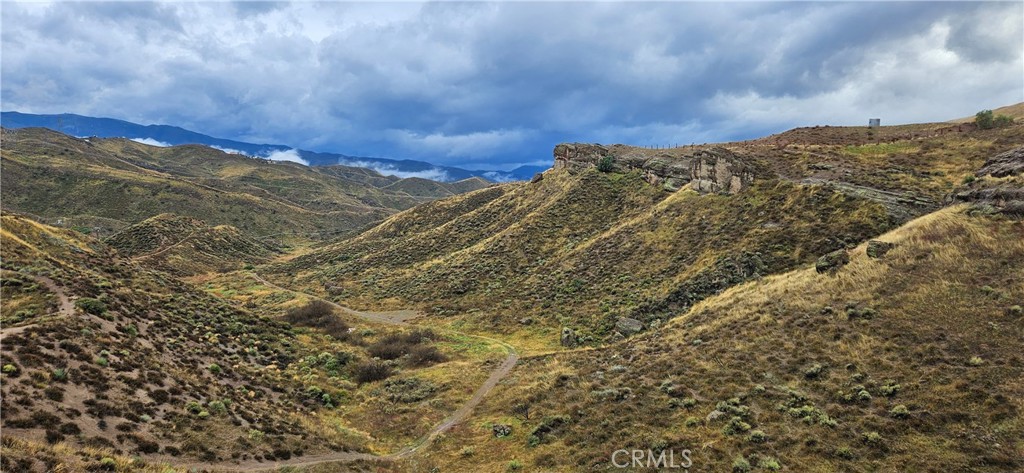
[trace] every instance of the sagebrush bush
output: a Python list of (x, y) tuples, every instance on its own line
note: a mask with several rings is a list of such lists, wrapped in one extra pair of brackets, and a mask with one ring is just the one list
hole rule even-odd
[(368, 360), (357, 365), (355, 369), (355, 378), (358, 383), (366, 383), (383, 380), (387, 378), (392, 374), (392, 370), (390, 366), (382, 361), (374, 360)]
[(302, 306), (293, 308), (285, 312), (285, 321), (293, 325), (317, 328), (338, 340), (347, 340), (349, 337), (349, 325), (333, 314), (333, 307), (327, 302), (320, 300), (313, 300)]
[(104, 314), (107, 310), (107, 307), (105, 303), (97, 299), (85, 297), (78, 299), (74, 304), (86, 313), (99, 316)]

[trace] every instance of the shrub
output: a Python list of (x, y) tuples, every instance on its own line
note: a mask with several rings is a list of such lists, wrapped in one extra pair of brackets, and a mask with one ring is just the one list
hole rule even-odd
[(217, 364), (213, 363), (209, 365), (208, 370), (213, 374), (219, 374), (222, 372), (222, 368)]
[(751, 429), (751, 425), (748, 423), (742, 420), (742, 418), (733, 416), (730, 420), (728, 424), (723, 428), (723, 433), (727, 435), (732, 435), (746, 432)]
[(13, 364), (4, 364), (2, 368), (0, 368), (0, 372), (7, 375), (15, 376), (20, 372), (17, 366)]
[(762, 443), (766, 441), (768, 437), (766, 433), (761, 430), (754, 430), (749, 433), (747, 440), (753, 443)]
[(895, 418), (900, 419), (905, 418), (909, 416), (909, 409), (904, 405), (900, 404), (893, 407), (890, 411), (890, 415)]
[(371, 356), (385, 360), (393, 360), (401, 357), (407, 354), (411, 349), (399, 335), (389, 335), (368, 346), (367, 349)]
[(385, 390), (392, 401), (406, 403), (417, 402), (425, 399), (433, 395), (437, 391), (437, 386), (432, 383), (416, 378), (403, 378), (399, 379), (389, 380), (385, 382)]
[(614, 169), (614, 158), (608, 154), (600, 159), (597, 165), (597, 170), (604, 173), (612, 172)]
[(765, 457), (759, 461), (758, 466), (764, 470), (773, 471), (777, 471), (781, 470), (781, 466), (775, 458), (771, 457)]
[(742, 456), (738, 456), (733, 460), (732, 467), (732, 471), (735, 473), (746, 473), (750, 471), (752, 467), (750, 463)]
[(814, 379), (818, 377), (824, 370), (824, 366), (820, 364), (816, 363), (804, 371), (804, 376), (808, 379)]
[(892, 397), (896, 395), (901, 389), (901, 385), (894, 382), (896, 381), (888, 380), (879, 389), (879, 393), (887, 397)]
[(97, 299), (93, 298), (84, 297), (79, 299), (74, 304), (85, 312), (89, 314), (98, 316), (102, 315), (107, 311), (107, 307), (105, 303)]
[(208, 407), (213, 413), (218, 415), (227, 413), (227, 402), (218, 400), (209, 402)]
[(68, 375), (68, 370), (64, 368), (54, 368), (51, 373), (51, 379), (57, 382), (63, 382), (67, 381)]
[(248, 432), (248, 439), (255, 443), (261, 443), (265, 437), (265, 433), (259, 430), (255, 429), (250, 429)]
[(290, 309), (285, 314), (285, 321), (293, 325), (317, 328), (338, 340), (346, 340), (349, 336), (349, 326), (333, 314), (333, 306), (327, 302), (322, 300), (313, 300), (302, 306)]
[(415, 347), (409, 352), (409, 362), (414, 366), (422, 366), (445, 361), (446, 357), (434, 346), (428, 346), (424, 345)]
[(185, 405), (185, 409), (189, 412), (196, 414), (200, 413), (202, 411), (202, 407), (200, 403), (196, 401), (190, 401)]
[(873, 431), (862, 434), (862, 441), (869, 445), (878, 447), (883, 445), (884, 441), (883, 437), (878, 433)]
[(1014, 119), (1012, 117), (1005, 115), (1000, 115), (996, 116), (992, 110), (981, 110), (975, 116), (975, 123), (979, 129), (989, 129), (1005, 127), (1014, 123)]
[(361, 384), (378, 381), (388, 378), (392, 374), (392, 370), (390, 366), (383, 362), (375, 360), (368, 360), (357, 365), (355, 369), (355, 378), (357, 382)]
[(984, 361), (981, 357), (977, 356), (974, 356), (969, 359), (968, 364), (975, 367), (980, 366), (984, 363)]
[(847, 446), (844, 446), (836, 449), (835, 454), (837, 457), (848, 460), (852, 459), (855, 457), (854, 453), (851, 448)]

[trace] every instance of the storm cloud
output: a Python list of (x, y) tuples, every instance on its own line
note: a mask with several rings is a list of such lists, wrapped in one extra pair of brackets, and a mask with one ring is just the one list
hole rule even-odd
[(1024, 6), (1020, 3), (889, 2), (705, 3), (124, 3), (73, 3), (4, 3), (2, 14), (2, 109), (36, 113), (74, 113), (180, 126), (219, 137), (355, 155), (419, 159), (477, 169), (501, 169), (549, 160), (551, 146), (562, 141), (625, 142), (647, 146), (750, 138), (805, 124), (864, 124), (868, 117), (881, 117), (886, 124), (950, 119), (1024, 100)]

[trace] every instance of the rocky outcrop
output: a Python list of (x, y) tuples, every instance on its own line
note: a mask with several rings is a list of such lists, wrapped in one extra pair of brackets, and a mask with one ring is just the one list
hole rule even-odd
[(965, 189), (955, 193), (951, 197), (951, 202), (967, 202), (982, 210), (998, 212), (1017, 218), (1024, 218), (1024, 146), (1009, 151), (995, 155), (989, 158), (981, 169), (975, 173), (980, 177), (992, 177), (998, 179), (979, 179), (967, 185)]
[(839, 268), (849, 263), (849, 255), (845, 249), (840, 249), (824, 255), (817, 260), (815, 267), (817, 273), (824, 273), (837, 270)]
[(619, 172), (639, 172), (647, 182), (670, 191), (676, 191), (688, 184), (695, 190), (704, 193), (737, 193), (749, 187), (756, 177), (755, 167), (748, 160), (724, 148), (702, 149), (678, 156), (665, 153), (650, 155), (647, 150), (622, 146), (608, 147), (596, 144), (569, 143), (557, 145), (554, 150), (554, 168), (575, 171), (598, 167), (603, 159), (611, 158), (613, 170)]
[(631, 335), (639, 332), (643, 330), (643, 324), (640, 320), (624, 317), (618, 317), (616, 324), (616, 330), (624, 335)]
[(989, 158), (981, 169), (976, 172), (977, 176), (1005, 177), (1024, 173), (1024, 147), (1020, 147), (1009, 151), (995, 155)]
[(878, 240), (870, 240), (867, 245), (866, 249), (866, 253), (868, 257), (877, 259), (881, 258), (892, 249), (896, 246), (893, 243), (885, 242)]

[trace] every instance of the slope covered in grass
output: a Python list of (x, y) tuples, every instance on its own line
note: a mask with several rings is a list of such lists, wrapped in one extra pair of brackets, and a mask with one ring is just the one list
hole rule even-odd
[(105, 237), (128, 225), (165, 212), (197, 218), (211, 225), (231, 225), (252, 236), (332, 236), (357, 229), (402, 209), (453, 193), (446, 187), (432, 193), (428, 188), (415, 195), (383, 189), (404, 181), (365, 169), (330, 166), (322, 169), (291, 163), (255, 159), (197, 145), (188, 145), (160, 148), (124, 139), (79, 139), (45, 129), (3, 130), (2, 165), (3, 206), (8, 210), (29, 213), (48, 222), (96, 232)]
[(734, 194), (698, 194), (686, 188), (674, 192), (652, 182), (649, 177), (710, 148), (698, 145), (658, 151), (619, 145), (605, 148), (622, 172), (599, 172), (593, 163), (548, 171), (538, 182), (505, 184), (423, 205), (398, 214), (357, 236), (332, 243), (270, 270), (277, 278), (362, 307), (420, 307), (446, 324), (470, 330), (506, 334), (533, 348), (553, 348), (561, 342), (563, 329), (570, 329), (578, 344), (600, 343), (636, 330), (655, 327), (699, 300), (753, 277), (789, 270), (838, 249), (855, 245), (917, 216), (938, 209), (992, 155), (1024, 143), (1024, 125), (984, 131), (940, 123), (889, 127), (819, 127), (799, 129), (762, 139), (721, 145), (752, 168), (760, 170), (750, 186)]
[[(462, 404), (490, 372), (490, 363), (504, 356), (504, 350), (484, 342), (420, 330), (401, 329), (344, 318), (328, 305), (311, 306), (296, 294), (273, 290), (256, 313), (225, 294), (221, 298), (183, 283), (176, 277), (133, 263), (102, 242), (70, 230), (47, 226), (22, 216), (4, 214), (1, 222), (3, 315), (0, 394), (4, 440), (3, 471), (69, 471), (102, 469), (104, 455), (119, 463), (135, 455), (142, 459), (127, 463), (141, 469), (144, 463), (245, 462), (258, 465), (299, 456), (351, 450), (389, 452), (415, 441)], [(265, 291), (250, 275), (241, 274), (235, 281), (243, 291)], [(20, 312), (19, 320), (8, 324), (8, 309)]]
[(178, 275), (193, 275), (211, 272), (223, 272), (269, 261), (278, 251), (268, 244), (249, 238), (232, 226), (211, 227), (196, 219), (168, 214), (162, 214), (125, 228), (107, 239), (106, 243), (117, 249), (119, 253), (156, 268)]
[[(444, 471), (499, 470), (512, 462), (552, 472), (610, 468), (611, 454), (617, 449), (692, 450), (693, 471), (723, 471), (749, 464), (756, 471), (772, 471), (776, 464), (790, 471), (1012, 471), (1024, 467), (1023, 361), (1019, 345), (1024, 332), (1024, 223), (1001, 216), (981, 215), (963, 204), (924, 216), (879, 238), (896, 246), (879, 259), (867, 256), (865, 243), (850, 251), (850, 263), (831, 273), (818, 274), (812, 266), (742, 284), (705, 300), (652, 333), (603, 348), (555, 354), (522, 360), (516, 371), (483, 409), (428, 457)], [(512, 435), (498, 439), (492, 434), (491, 424), (512, 425)]]
[(436, 315), (473, 329), (497, 332), (516, 330), (542, 344), (559, 344), (559, 331), (564, 325), (577, 332), (581, 343), (612, 339), (619, 317), (634, 318), (649, 326), (663, 322), (673, 311), (752, 276), (783, 270), (883, 231), (890, 219), (881, 205), (818, 186), (803, 186), (777, 180), (765, 181), (738, 195), (701, 195), (689, 190), (671, 194), (644, 183), (638, 174), (606, 174), (593, 170), (577, 174), (553, 170), (539, 183), (504, 185), (433, 203), (402, 213), (356, 238), (322, 248), (277, 268), (277, 272), (297, 274), (299, 283), (328, 289), (349, 301), (372, 305), (391, 299), (419, 305)]

